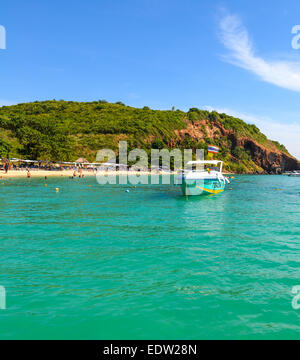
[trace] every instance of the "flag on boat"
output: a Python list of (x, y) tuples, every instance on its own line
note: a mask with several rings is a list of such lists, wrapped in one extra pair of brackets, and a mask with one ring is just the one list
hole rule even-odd
[(218, 154), (219, 150), (220, 149), (216, 146), (209, 145), (208, 148), (208, 153)]

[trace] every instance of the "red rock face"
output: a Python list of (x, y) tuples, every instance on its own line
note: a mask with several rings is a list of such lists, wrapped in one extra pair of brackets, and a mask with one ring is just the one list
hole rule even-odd
[(241, 146), (246, 150), (250, 151), (251, 157), (254, 162), (268, 173), (276, 174), (281, 173), (287, 171), (292, 171), (298, 169), (300, 163), (296, 159), (282, 151), (278, 150), (269, 149), (259, 144), (252, 139), (247, 138), (241, 140)]
[[(222, 123), (216, 122), (209, 122), (207, 119), (193, 124), (188, 122), (187, 128), (175, 132), (178, 142), (183, 141), (187, 136), (197, 141), (202, 141), (206, 138), (213, 139), (227, 138), (231, 144), (231, 149), (227, 149), (230, 151), (237, 147), (241, 147), (249, 153), (253, 162), (262, 169), (259, 173), (279, 174), (286, 171), (292, 171), (300, 168), (300, 164), (299, 161), (287, 153), (278, 149), (272, 141), (266, 140), (266, 144), (262, 145), (252, 138), (246, 137), (240, 137), (233, 131), (225, 128)], [(233, 160), (235, 158), (231, 155)]]

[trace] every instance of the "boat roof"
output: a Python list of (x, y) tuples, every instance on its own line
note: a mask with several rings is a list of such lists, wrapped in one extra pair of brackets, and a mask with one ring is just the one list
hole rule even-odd
[(199, 160), (197, 161), (191, 161), (186, 164), (189, 165), (195, 165), (206, 164), (217, 165), (224, 162), (220, 161), (221, 160)]

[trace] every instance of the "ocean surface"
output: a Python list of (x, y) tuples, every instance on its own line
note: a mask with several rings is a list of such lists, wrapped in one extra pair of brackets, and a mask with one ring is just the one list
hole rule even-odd
[(0, 285), (6, 288), (6, 310), (0, 310), (0, 339), (300, 339), (300, 311), (292, 308), (292, 288), (300, 283), (300, 179), (281, 176), (236, 176), (228, 190), (221, 195), (189, 198), (182, 197), (176, 188), (166, 185), (138, 185), (136, 189), (131, 186), (111, 185), (107, 186), (99, 185), (94, 178), (77, 179), (53, 178), (47, 180), (47, 187), (44, 179), (11, 179), (0, 182)]

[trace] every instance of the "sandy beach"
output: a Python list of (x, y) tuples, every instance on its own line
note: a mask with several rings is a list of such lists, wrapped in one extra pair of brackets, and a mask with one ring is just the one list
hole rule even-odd
[[(43, 170), (30, 170), (31, 178), (52, 177), (72, 177), (74, 173), (74, 170), (51, 171)], [(11, 178), (27, 178), (27, 170), (10, 170), (6, 175), (4, 171), (0, 171), (0, 179)], [(116, 172), (112, 171), (101, 171), (95, 172), (97, 171), (91, 171), (83, 170), (82, 173), (85, 177), (90, 176), (102, 175), (105, 176), (111, 176), (116, 175)], [(131, 171), (127, 172), (123, 171), (117, 171), (117, 175), (151, 175), (151, 172), (139, 172)], [(167, 174), (169, 173), (158, 172), (153, 174)], [(77, 171), (77, 178), (79, 175)]]
[[(37, 170), (32, 170), (30, 171), (31, 175), (31, 178), (40, 177), (68, 177), (73, 176), (74, 171), (72, 170), (57, 171)], [(4, 171), (0, 171), (0, 176), (2, 179), (9, 178), (27, 178), (27, 171), (23, 170), (11, 170), (6, 174), (5, 175)], [(92, 171), (83, 171), (83, 175), (86, 176), (94, 176), (97, 174)]]

